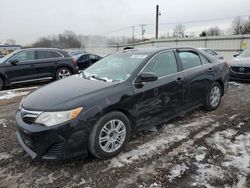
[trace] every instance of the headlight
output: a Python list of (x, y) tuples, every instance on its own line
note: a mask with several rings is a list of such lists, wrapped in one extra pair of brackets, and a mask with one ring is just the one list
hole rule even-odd
[(51, 112), (44, 112), (40, 115), (38, 117), (35, 121), (35, 123), (42, 124), (48, 126), (48, 127), (60, 124), (68, 121), (73, 119), (77, 117), (82, 110), (82, 107), (67, 111)]

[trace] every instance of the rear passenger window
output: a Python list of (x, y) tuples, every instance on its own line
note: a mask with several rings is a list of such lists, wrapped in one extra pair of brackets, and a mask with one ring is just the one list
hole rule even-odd
[(53, 51), (37, 51), (37, 59), (42, 59), (55, 58), (55, 53), (54, 55)]
[(173, 52), (163, 52), (154, 57), (147, 65), (143, 71), (144, 72), (151, 72), (155, 73), (158, 77), (162, 77), (165, 76), (178, 72), (177, 64), (176, 61), (175, 56)]
[(201, 66), (201, 61), (199, 55), (193, 52), (189, 52), (185, 51), (187, 52), (178, 52), (181, 62), (183, 69), (185, 70), (196, 67)]

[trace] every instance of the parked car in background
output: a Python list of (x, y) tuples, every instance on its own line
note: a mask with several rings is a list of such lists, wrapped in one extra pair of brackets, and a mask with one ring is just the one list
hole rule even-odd
[(224, 58), (222, 55), (218, 54), (215, 50), (208, 48), (198, 48), (198, 49), (203, 51), (215, 57), (215, 58), (223, 60)]
[(241, 80), (250, 81), (250, 48), (246, 49), (242, 52), (240, 54), (236, 54), (234, 59), (230, 62), (229, 61), (230, 71), (230, 79), (233, 80)]
[(57, 79), (61, 79), (67, 77), (71, 75), (79, 72), (79, 69), (76, 64), (68, 53), (64, 51), (59, 49), (47, 48), (32, 48), (28, 49), (24, 49), (15, 51), (11, 53), (0, 59), (0, 90), (5, 86), (17, 84), (37, 81)]
[(76, 62), (80, 70), (83, 70), (94, 64), (96, 62), (102, 58), (103, 57), (93, 54), (86, 53), (83, 53), (75, 55), (74, 54), (73, 58)]
[(139, 49), (127, 50), (105, 57), (79, 74), (47, 85), (31, 93), (23, 99), (16, 114), (16, 120), (18, 129), (17, 136), (19, 142), (27, 153), (34, 159), (59, 160), (74, 157), (86, 157), (89, 152), (99, 158), (105, 159), (113, 157), (121, 152), (129, 140), (132, 131), (143, 125), (147, 126), (158, 125), (200, 106), (208, 110), (216, 110), (227, 87), (229, 70), (227, 64), (195, 49), (189, 48), (150, 48), (148, 49)]

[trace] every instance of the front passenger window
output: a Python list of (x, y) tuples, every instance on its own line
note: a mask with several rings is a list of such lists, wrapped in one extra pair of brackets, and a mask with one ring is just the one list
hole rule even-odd
[(34, 51), (26, 51), (22, 52), (18, 54), (13, 58), (16, 59), (21, 62), (21, 61), (25, 61), (34, 60), (35, 59), (35, 55)]
[(181, 52), (178, 52), (181, 62), (183, 69), (185, 70), (196, 67), (201, 66), (201, 61), (199, 55), (193, 52), (185, 51)]
[(171, 51), (169, 52), (164, 52), (159, 54), (152, 59), (147, 65), (143, 71), (144, 72), (152, 72), (156, 74), (159, 78), (165, 76), (178, 72), (178, 70), (176, 61), (174, 53)]

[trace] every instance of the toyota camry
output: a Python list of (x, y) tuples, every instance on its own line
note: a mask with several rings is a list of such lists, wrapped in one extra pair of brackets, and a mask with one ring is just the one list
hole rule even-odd
[(129, 140), (132, 132), (141, 126), (157, 125), (184, 114), (192, 109), (203, 106), (207, 110), (215, 110), (219, 105), (228, 85), (228, 79), (229, 69), (227, 64), (212, 57), (201, 51), (191, 48), (147, 48), (143, 49), (128, 49), (103, 58), (80, 74), (49, 84), (34, 91), (23, 99), (16, 114), (17, 130), (17, 138), (22, 147), (33, 159), (54, 160), (59, 160), (76, 157), (87, 157), (89, 153), (99, 158), (104, 159), (112, 158), (122, 152)]

